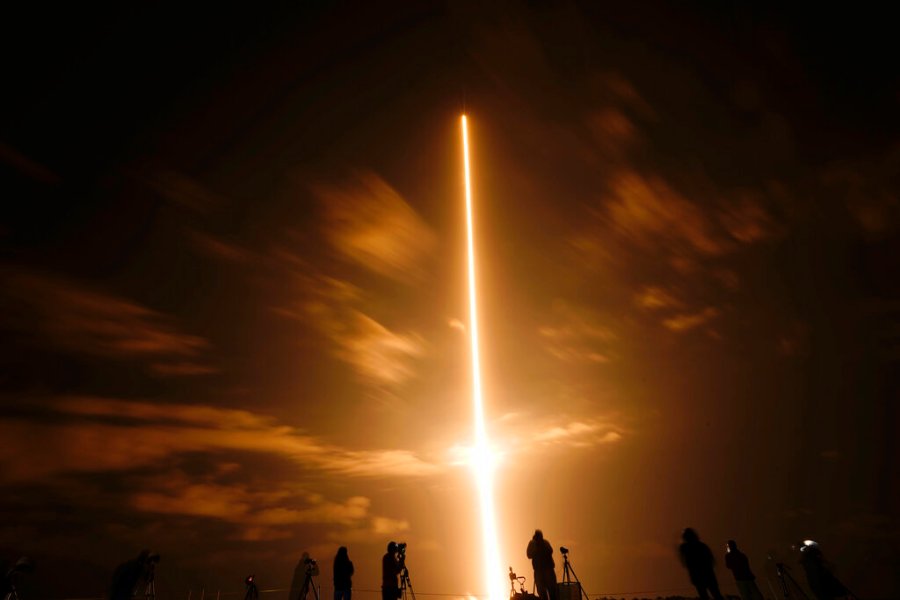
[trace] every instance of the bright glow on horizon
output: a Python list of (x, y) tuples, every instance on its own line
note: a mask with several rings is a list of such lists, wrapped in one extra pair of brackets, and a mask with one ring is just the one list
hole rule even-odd
[(472, 457), (472, 463), (477, 483), (482, 524), (484, 572), (485, 584), (489, 600), (501, 600), (506, 596), (499, 553), (493, 496), (493, 476), (495, 465), (495, 459), (490, 447), (485, 423), (484, 406), (481, 381), (475, 268), (474, 235), (469, 150), (466, 115), (461, 117), (464, 159), (468, 268), (468, 280), (471, 352), (474, 414), (475, 428), (475, 445)]

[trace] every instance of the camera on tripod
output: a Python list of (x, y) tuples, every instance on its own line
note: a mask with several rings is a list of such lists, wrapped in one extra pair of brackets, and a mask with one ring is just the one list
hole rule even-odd
[(258, 600), (259, 594), (255, 579), (255, 575), (251, 574), (245, 578), (245, 584), (247, 589), (243, 600)]
[(559, 549), (561, 553), (561, 554), (566, 555), (569, 553), (569, 549), (563, 546), (562, 545)]
[(405, 557), (407, 547), (407, 543), (405, 542), (395, 542), (396, 550), (397, 554), (401, 557)]

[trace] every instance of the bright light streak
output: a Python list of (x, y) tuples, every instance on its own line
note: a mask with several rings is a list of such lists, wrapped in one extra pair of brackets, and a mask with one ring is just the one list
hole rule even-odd
[(467, 122), (466, 115), (461, 120), (464, 160), (467, 237), (469, 310), (470, 323), (469, 328), (471, 346), (472, 376), (475, 431), (475, 446), (473, 456), (473, 466), (477, 483), (482, 524), (484, 572), (485, 584), (489, 600), (501, 600), (506, 596), (499, 553), (493, 496), (493, 478), (495, 459), (490, 447), (485, 423), (484, 406), (481, 381), (477, 308), (473, 217)]

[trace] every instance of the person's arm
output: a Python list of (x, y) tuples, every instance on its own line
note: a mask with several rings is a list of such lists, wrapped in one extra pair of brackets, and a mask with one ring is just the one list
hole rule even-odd
[(527, 558), (531, 559), (535, 557), (533, 555), (534, 553), (534, 540), (530, 541), (527, 547), (526, 554)]
[(352, 576), (354, 573), (354, 567), (352, 561), (348, 561), (348, 575)]

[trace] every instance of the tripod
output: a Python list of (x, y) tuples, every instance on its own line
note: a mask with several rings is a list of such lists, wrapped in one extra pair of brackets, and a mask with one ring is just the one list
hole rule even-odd
[(253, 574), (246, 579), (247, 590), (244, 597), (244, 600), (258, 600), (259, 594), (257, 586)]
[(33, 571), (33, 563), (26, 557), (21, 557), (0, 579), (0, 584), (7, 590), (3, 600), (20, 600), (16, 586), (16, 582), (20, 573), (27, 573)]
[(143, 594), (139, 593), (140, 592), (134, 594), (135, 600), (156, 600), (156, 596), (155, 579), (152, 572), (146, 580), (146, 586), (144, 589)]
[(401, 600), (416, 600), (416, 596), (409, 576), (409, 570), (404, 566), (400, 573), (400, 582)]
[(805, 593), (796, 580), (791, 575), (788, 567), (783, 563), (775, 562), (776, 574), (780, 582), (782, 594), (785, 600), (789, 600), (792, 596), (791, 591), (791, 586), (797, 593), (794, 595), (801, 599), (809, 600), (809, 596)]
[(304, 581), (299, 595), (298, 600), (307, 600), (309, 590), (312, 589), (315, 600), (320, 600), (319, 588), (317, 587), (313, 578), (314, 566), (313, 564), (308, 564)]
[(584, 598), (586, 600), (590, 600), (590, 599), (587, 593), (584, 589), (568, 558), (568, 550), (564, 548), (560, 548), (564, 558), (564, 570), (563, 579), (561, 583), (562, 586), (567, 586), (577, 584), (580, 593)]
[(159, 561), (159, 554), (151, 554), (142, 561), (143, 565), (143, 573), (138, 581), (134, 586), (134, 590), (131, 595), (135, 600), (156, 600), (156, 566)]

